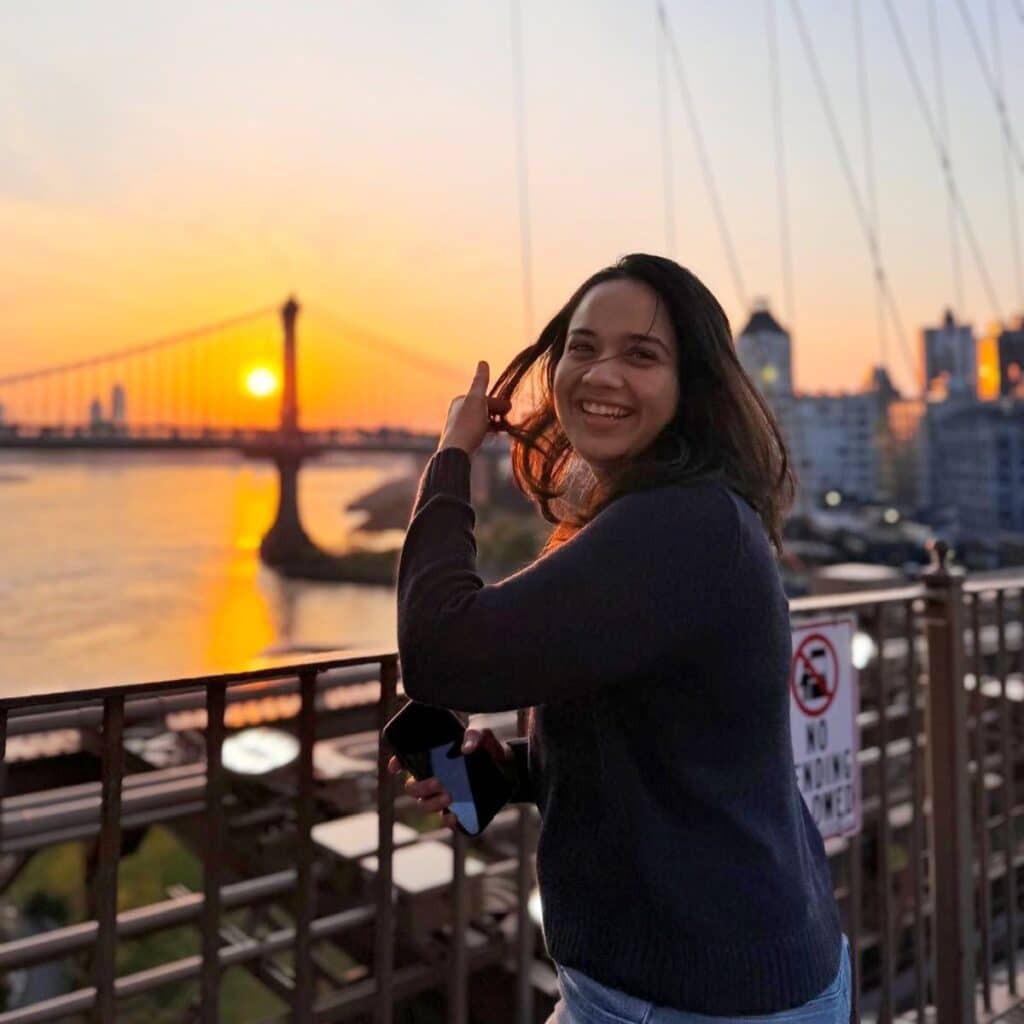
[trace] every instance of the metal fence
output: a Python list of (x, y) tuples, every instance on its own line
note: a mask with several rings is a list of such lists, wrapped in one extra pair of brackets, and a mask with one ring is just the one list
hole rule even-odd
[[(450, 842), (452, 857), (444, 927), (436, 932), (436, 954), (422, 961), (396, 960), (396, 909), (393, 885), (396, 809), (405, 806), (398, 779), (386, 772), (386, 751), (377, 750), (377, 869), (366, 899), (340, 908), (325, 900), (330, 884), (311, 834), (320, 812), (314, 786), (313, 749), (324, 718), (316, 709), (341, 670), (356, 670), (380, 683), (362, 727), (379, 730), (399, 705), (397, 655), (377, 653), (300, 660), (259, 671), (96, 690), (0, 697), (0, 755), (7, 738), (59, 726), (86, 729), (99, 739), (100, 779), (39, 796), (7, 795), (0, 806), (0, 867), (45, 844), (92, 837), (97, 853), (91, 920), (0, 943), (0, 973), (91, 950), (91, 984), (57, 997), (0, 1013), (0, 1024), (61, 1020), (77, 1014), (114, 1022), (119, 1002), (172, 982), (199, 980), (198, 1020), (217, 1021), (221, 976), (230, 966), (245, 965), (274, 982), (296, 1021), (393, 1020), (396, 1002), (432, 988), (445, 994), (447, 1020), (463, 1024), (469, 1019), (469, 974), (482, 967), (504, 965), (515, 973), (515, 1020), (528, 1024), (538, 1011), (534, 961), (544, 957), (528, 909), (534, 874), (535, 807), (517, 806), (502, 813), (516, 840), (509, 856), (488, 862), (482, 874), (514, 886), (513, 929), (476, 931), (485, 941), (468, 942), (475, 921), (465, 854), (483, 840), (441, 829), (417, 837)], [(1024, 574), (965, 578), (947, 570), (941, 543), (931, 570), (915, 586), (792, 601), (793, 622), (824, 613), (853, 612), (866, 654), (859, 676), (861, 831), (826, 843), (843, 922), (852, 944), (860, 1006), (865, 1019), (954, 1022), (993, 1019), (1018, 1003), (1020, 806), (1016, 795), (1024, 701)], [(240, 879), (226, 870), (227, 778), (221, 757), (228, 708), (257, 684), (292, 689), (299, 754), (284, 802), (290, 864)], [(118, 866), (124, 831), (174, 818), (201, 821), (203, 890), (117, 913)], [(164, 772), (124, 773), (126, 726), (190, 704), (205, 706), (205, 764)], [(117, 977), (117, 942), (187, 922), (201, 932), (201, 953), (159, 967)], [(343, 945), (358, 932), (372, 945), (364, 969), (340, 977), (318, 960), (314, 947), (330, 939)], [(239, 909), (270, 904), (279, 910), (275, 929), (252, 934), (227, 919)], [(285, 966), (268, 966), (275, 955), (291, 951)], [(0, 795), (4, 794), (6, 761), (0, 756)]]

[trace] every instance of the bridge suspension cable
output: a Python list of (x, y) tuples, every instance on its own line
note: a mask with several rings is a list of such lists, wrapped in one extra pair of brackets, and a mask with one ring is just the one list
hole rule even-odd
[[(1003, 135), (1003, 153), (1008, 209), (1008, 219), (1017, 298), (1020, 309), (1024, 314), (1024, 277), (1021, 266), (1021, 254), (1016, 186), (1012, 167), (1010, 137), (1007, 132), (1010, 121), (1005, 102), (1001, 110), (1004, 128)], [(993, 56), (993, 78), (1001, 95), (1004, 84), (1000, 40), (998, 13), (994, 0), (989, 0), (988, 13)]]
[(778, 203), (781, 262), (786, 322), (791, 334), (795, 332), (795, 295), (790, 237), (790, 228), (788, 206), (788, 190), (785, 157), (778, 35), (775, 0), (764, 0), (767, 25), (766, 37), (768, 42), (770, 70)]
[(864, 205), (853, 171), (852, 166), (820, 67), (813, 41), (808, 31), (799, 0), (790, 0), (790, 4), (829, 130), (854, 207), (857, 218), (865, 238), (879, 288), (884, 297), (907, 368), (911, 372), (915, 385), (919, 385), (921, 377), (910, 349), (905, 327), (886, 274), (879, 241)]
[[(276, 313), (272, 306), (124, 347), (95, 356), (0, 377), (0, 429), (6, 434), (28, 431), (55, 438), (84, 430), (91, 436), (123, 437), (133, 434), (177, 436), (189, 432), (238, 428), (267, 420), (274, 412), (259, 396), (271, 393), (275, 383), (273, 367), (279, 359), (280, 340), (268, 314)], [(249, 379), (252, 373), (261, 368), (265, 391)], [(272, 330), (252, 329), (259, 320), (271, 326)]]
[(524, 325), (528, 344), (534, 341), (534, 312), (531, 221), (530, 217), (527, 137), (527, 113), (525, 89), (525, 65), (519, 0), (510, 0), (510, 21), (514, 75), (516, 123), (516, 160), (521, 263), (522, 294)]
[(378, 352), (384, 352), (408, 365), (417, 367), (439, 377), (468, 384), (468, 378), (474, 367), (455, 367), (442, 361), (433, 359), (411, 350), (403, 345), (345, 319), (319, 303), (306, 305), (306, 311), (324, 319), (349, 340)]
[(899, 18), (890, 0), (884, 0), (885, 7), (905, 69), (911, 82), (913, 92), (929, 135), (935, 148), (966, 237), (995, 319), (1002, 321), (1001, 309), (983, 253), (976, 236), (964, 202), (957, 186), (948, 150), (939, 135)]
[[(875, 166), (871, 114), (869, 83), (866, 58), (863, 41), (863, 31), (860, 0), (852, 0), (852, 7), (858, 87), (864, 156), (864, 172), (867, 209), (875, 236), (881, 242), (880, 219), (875, 177)], [(885, 369), (888, 365), (885, 308), (885, 296), (876, 277), (875, 283), (877, 332), (880, 364)]]
[(668, 51), (671, 58), (677, 84), (687, 116), (701, 168), (702, 174), (725, 251), (728, 264), (737, 296), (742, 308), (746, 311), (751, 309), (747, 291), (719, 195), (715, 179), (694, 105), (687, 84), (680, 56), (664, 4), (658, 0), (658, 21), (668, 47)]
[[(948, 116), (944, 83), (942, 52), (940, 43), (937, 0), (929, 0), (928, 8), (930, 49), (935, 81), (936, 104), (939, 118), (939, 127), (944, 146), (949, 149), (949, 135)], [(955, 197), (949, 187), (949, 177), (946, 178), (948, 226), (955, 306), (958, 315), (962, 316), (965, 308), (962, 270), (960, 254)]]
[(136, 344), (88, 358), (17, 373), (0, 377), (0, 386), (8, 386), (27, 382), (50, 376), (55, 376), (119, 361), (179, 344), (250, 322), (277, 312), (276, 307), (266, 307), (216, 322)]
[(678, 259), (675, 218), (674, 173), (670, 126), (671, 122), (667, 78), (665, 38), (660, 26), (659, 1), (655, 2), (655, 41), (657, 76), (659, 100), (659, 117), (662, 153), (662, 168), (665, 238), (666, 252), (674, 259)]
[[(1020, 172), (1024, 174), (1024, 156), (1010, 122), (1005, 98), (1003, 93), (999, 65), (998, 43), (994, 38), (994, 68), (990, 68), (981, 45), (980, 39), (973, 19), (963, 0), (957, 0), (957, 6), (986, 86), (992, 98), (1002, 130), (1005, 143), (1011, 152)], [(994, 16), (990, 7), (990, 16)]]

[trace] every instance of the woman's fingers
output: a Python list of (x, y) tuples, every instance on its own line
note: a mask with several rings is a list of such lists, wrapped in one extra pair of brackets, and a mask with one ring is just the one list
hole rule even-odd
[(478, 363), (468, 394), (473, 395), (485, 396), (489, 372), (489, 367), (486, 361), (481, 360)]
[(399, 774), (402, 770), (402, 766), (397, 757), (392, 755), (389, 759), (386, 766), (388, 771), (393, 774)]
[(419, 799), (424, 799), (432, 797), (444, 791), (441, 783), (434, 775), (428, 778), (420, 780), (410, 777), (404, 784), (404, 789), (409, 795)]
[(490, 728), (481, 730), (467, 729), (463, 740), (462, 752), (466, 753), (481, 746), (488, 751), (495, 760), (502, 761), (506, 759), (507, 755), (504, 747)]
[(427, 812), (444, 812), (451, 802), (451, 798), (447, 792), (443, 792), (434, 797), (420, 800), (420, 810)]

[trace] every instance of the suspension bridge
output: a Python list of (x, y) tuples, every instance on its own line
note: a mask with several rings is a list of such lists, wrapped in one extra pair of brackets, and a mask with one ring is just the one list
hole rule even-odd
[[(0, 449), (121, 453), (126, 452), (238, 450), (246, 457), (273, 461), (279, 474), (279, 498), (275, 518), (259, 548), (263, 562), (289, 576), (318, 579), (352, 579), (346, 556), (325, 552), (312, 541), (303, 526), (298, 503), (298, 476), (304, 461), (329, 453), (412, 454), (425, 462), (436, 448), (440, 436), (391, 427), (330, 426), (303, 430), (300, 417), (297, 329), (299, 304), (292, 296), (278, 309), (267, 307), (86, 359), (0, 377)], [(406, 367), (460, 380), (465, 374), (383, 339), (372, 339), (375, 346)], [(474, 475), (474, 499), (487, 501), (497, 460), (506, 450), (496, 437), (483, 446)], [(275, 422), (253, 427), (245, 393), (253, 400), (280, 393)], [(240, 329), (280, 314), (281, 338), (277, 346)], [(336, 330), (347, 326), (335, 320)]]
[[(0, 449), (85, 450), (94, 452), (227, 449), (275, 461), (281, 480), (278, 514), (261, 550), (268, 563), (304, 575), (330, 575), (331, 570), (302, 529), (296, 495), (298, 470), (304, 461), (328, 452), (407, 453), (428, 457), (438, 437), (398, 428), (361, 426), (352, 405), (365, 400), (367, 421), (379, 394), (365, 372), (344, 374), (349, 392), (341, 403), (350, 423), (308, 430), (300, 427), (296, 346), (297, 303), (291, 299), (279, 309), (270, 306), (82, 360), (0, 376)], [(891, 337), (915, 385), (923, 384), (883, 245), (875, 177), (869, 57), (864, 45), (860, 0), (852, 0), (851, 9), (862, 140), (860, 175), (800, 0), (787, 0), (790, 13), (869, 260), (876, 293), (879, 365), (887, 367)], [(893, 0), (882, 0), (883, 11), (947, 194), (953, 303), (940, 300), (935, 304), (963, 311), (962, 243), (981, 285), (988, 313), (995, 322), (1007, 322), (986, 247), (982, 245), (952, 159), (937, 5), (929, 0), (929, 43), (935, 95), (929, 97), (920, 65)], [(742, 262), (687, 74), (685, 53), (663, 0), (654, 0), (655, 12), (666, 252), (676, 252), (673, 135), (676, 108), (689, 134), (737, 300), (744, 311), (755, 308)], [(989, 4), (990, 53), (985, 52), (970, 4), (957, 0), (955, 9), (992, 105), (1003, 150), (1014, 303), (1024, 310), (1024, 280), (1016, 189), (1024, 167), (1024, 149), (1008, 112), (1000, 44), (999, 8)], [(770, 113), (774, 132), (780, 262), (785, 321), (791, 333), (798, 317), (792, 250), (776, 0), (765, 0), (766, 42), (770, 67)], [(534, 311), (527, 117), (522, 35), (517, 2), (511, 2), (512, 53), (515, 72), (517, 175), (525, 336), (532, 340)], [(380, 337), (368, 336), (326, 310), (316, 312), (333, 330), (366, 343), (379, 356), (397, 361), (404, 375), (443, 375), (453, 390), (464, 387), (466, 372)], [(489, 492), (494, 458), (483, 458), (473, 483), (483, 497)], [(280, 314), (284, 341), (253, 328)], [(278, 415), (260, 397), (280, 386)], [(245, 389), (239, 386), (238, 376), (244, 366), (250, 367)], [(499, 444), (482, 448), (484, 456), (499, 454)], [(1015, 0), (1013, 10), (1024, 24), (1024, 8)]]

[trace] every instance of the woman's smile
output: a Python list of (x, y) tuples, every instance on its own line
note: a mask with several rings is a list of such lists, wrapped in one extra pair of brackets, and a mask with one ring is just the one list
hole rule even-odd
[(556, 414), (575, 453), (599, 476), (640, 456), (673, 419), (679, 399), (678, 344), (671, 320), (654, 289), (634, 280), (615, 279), (597, 284), (582, 298), (567, 327), (565, 345), (555, 368), (552, 391)]
[(632, 410), (619, 405), (584, 400), (578, 403), (577, 407), (584, 417), (585, 422), (603, 429), (633, 415)]

